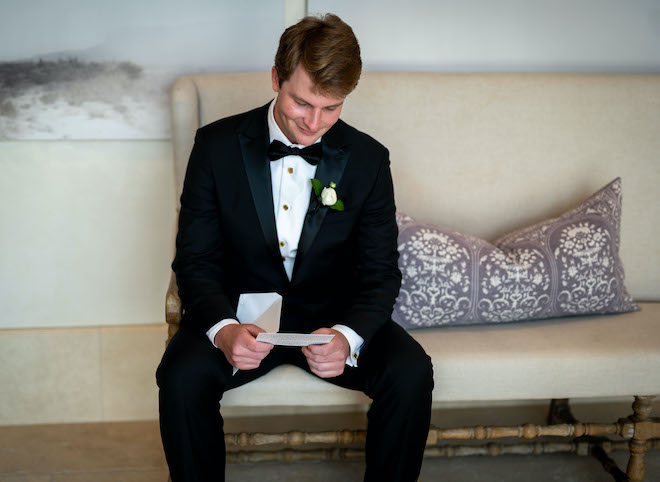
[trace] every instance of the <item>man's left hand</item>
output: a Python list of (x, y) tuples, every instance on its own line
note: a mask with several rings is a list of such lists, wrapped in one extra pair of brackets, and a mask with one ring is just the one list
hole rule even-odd
[(335, 335), (331, 342), (323, 345), (312, 345), (302, 348), (303, 353), (307, 359), (308, 365), (313, 373), (322, 378), (329, 378), (338, 376), (343, 373), (347, 358), (350, 352), (350, 346), (347, 340), (343, 334), (336, 330), (327, 328), (321, 328), (311, 334), (330, 334)]

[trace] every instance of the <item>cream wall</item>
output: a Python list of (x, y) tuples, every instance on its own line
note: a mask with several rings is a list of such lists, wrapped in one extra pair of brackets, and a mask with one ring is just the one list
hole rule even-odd
[(166, 338), (163, 309), (172, 256), (176, 206), (170, 141), (0, 141), (0, 388), (0, 425), (148, 419), (157, 418), (157, 396), (154, 375)]
[(160, 323), (163, 316), (163, 298), (169, 279), (169, 265), (172, 256), (175, 219), (175, 201), (171, 146), (169, 141), (9, 141), (0, 143), (0, 218), (2, 222), (2, 248), (0, 252), (0, 307), (0, 328), (15, 328)]
[(369, 70), (400, 70), (468, 72), (473, 71), (610, 72), (660, 72), (660, 3), (656, 0), (623, 1), (619, 0), (407, 0), (308, 0), (309, 13), (335, 12), (352, 25), (360, 41), (365, 68)]

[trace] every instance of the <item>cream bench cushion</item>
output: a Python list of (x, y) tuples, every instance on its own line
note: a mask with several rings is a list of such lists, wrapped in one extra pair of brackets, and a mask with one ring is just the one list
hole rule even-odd
[[(654, 394), (660, 392), (660, 303), (642, 303), (640, 312), (602, 316), (587, 316), (500, 325), (437, 328), (411, 332), (433, 359), (435, 388), (433, 394), (433, 402), (520, 400), (563, 398), (629, 396), (633, 394)], [(283, 365), (257, 381), (227, 392), (222, 401), (223, 406), (277, 406), (352, 405), (366, 403), (370, 400), (361, 393), (341, 388), (320, 380), (296, 367)]]

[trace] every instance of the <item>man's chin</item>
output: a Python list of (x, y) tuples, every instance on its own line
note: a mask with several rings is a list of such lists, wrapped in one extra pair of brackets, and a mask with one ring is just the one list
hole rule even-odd
[(322, 133), (309, 133), (299, 128), (298, 144), (307, 146), (311, 145), (319, 139), (322, 135)]

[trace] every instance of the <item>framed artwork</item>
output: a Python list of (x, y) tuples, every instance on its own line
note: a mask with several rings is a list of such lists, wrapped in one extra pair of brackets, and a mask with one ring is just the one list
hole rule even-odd
[(50, 2), (7, 0), (0, 5), (0, 139), (164, 139), (169, 137), (169, 87), (178, 75), (190, 73), (236, 71), (263, 71), (271, 68), (283, 20), (283, 3), (264, 0), (233, 2), (229, 0), (193, 0), (189, 2), (115, 0), (111, 2), (89, 2), (85, 0), (65, 0)]

